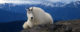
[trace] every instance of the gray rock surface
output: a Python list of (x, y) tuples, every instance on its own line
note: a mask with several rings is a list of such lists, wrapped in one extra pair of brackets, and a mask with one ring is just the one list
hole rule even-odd
[(51, 25), (39, 25), (34, 27), (30, 29), (23, 30), (20, 32), (53, 32), (53, 24), (49, 24)]
[(20, 31), (23, 32), (80, 32), (80, 20), (70, 20), (68, 21), (60, 21), (54, 24), (46, 25), (39, 25), (32, 28), (30, 29)]

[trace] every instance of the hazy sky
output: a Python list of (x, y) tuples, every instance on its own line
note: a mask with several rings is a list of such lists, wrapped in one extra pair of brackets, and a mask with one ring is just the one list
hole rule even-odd
[(53, 3), (60, 2), (66, 3), (65, 4), (61, 6), (63, 6), (72, 2), (79, 1), (80, 1), (80, 0), (0, 0), (0, 4), (9, 3), (13, 3), (18, 5), (19, 4), (41, 4), (46, 6), (50, 6), (53, 7), (54, 6)]
[(36, 2), (39, 1), (45, 1), (56, 2), (67, 2), (76, 1), (80, 1), (80, 0), (0, 0), (0, 3), (6, 3), (4, 2), (11, 3), (19, 3), (23, 1), (23, 2), (27, 2), (36, 1)]

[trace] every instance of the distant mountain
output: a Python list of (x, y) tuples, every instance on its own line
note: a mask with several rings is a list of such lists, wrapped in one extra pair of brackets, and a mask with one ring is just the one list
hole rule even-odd
[[(41, 4), (31, 4), (33, 5), (29, 4), (25, 4), (19, 5), (21, 4), (17, 5), (10, 3), (0, 4), (0, 7), (3, 7), (1, 8), (0, 9), (0, 13), (1, 11), (0, 16), (0, 20), (1, 18), (0, 22), (9, 22), (7, 21), (11, 22), (10, 21), (22, 20), (26, 20), (27, 19), (26, 14), (26, 12), (25, 7), (26, 9), (33, 6), (39, 7), (43, 9), (47, 12), (51, 14), (54, 20), (54, 21), (63, 20), (77, 19), (80, 19), (80, 14), (79, 16), (80, 12), (79, 14), (80, 10), (79, 12), (80, 8), (80, 3), (79, 5), (80, 1), (75, 1), (77, 2), (74, 2), (67, 4), (61, 2), (53, 3), (52, 4), (54, 5), (50, 6), (46, 6)], [(48, 2), (48, 4), (49, 4), (49, 3)], [(52, 6), (53, 6), (53, 7), (52, 8)], [(4, 12), (4, 13), (3, 14), (3, 12)]]
[(16, 21), (23, 20), (23, 22), (26, 18), (26, 14), (22, 13), (24, 14), (12, 12), (8, 11), (10, 10), (0, 9), (0, 22), (7, 22)]
[(22, 26), (24, 22), (25, 21), (11, 21), (13, 22), (5, 23), (0, 23), (0, 32), (19, 32), (23, 29)]
[(71, 7), (76, 8), (80, 8), (80, 1), (75, 1), (77, 2), (73, 2), (71, 3), (66, 5), (66, 7)]

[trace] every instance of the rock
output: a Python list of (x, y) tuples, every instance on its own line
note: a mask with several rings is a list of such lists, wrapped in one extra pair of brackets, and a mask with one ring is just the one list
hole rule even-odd
[(80, 20), (70, 20), (66, 21), (60, 21), (55, 24), (62, 24), (62, 27), (57, 29), (56, 30), (60, 32), (80, 32)]
[(32, 28), (30, 29), (20, 31), (22, 32), (53, 32), (53, 24), (49, 24), (51, 25), (39, 25)]
[(80, 20), (70, 20), (68, 21), (60, 21), (56, 23), (47, 25), (39, 25), (32, 28), (30, 29), (20, 31), (23, 32), (80, 32)]

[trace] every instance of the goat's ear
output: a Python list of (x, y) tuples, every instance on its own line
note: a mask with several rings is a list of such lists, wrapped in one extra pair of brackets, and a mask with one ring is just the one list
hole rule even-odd
[(31, 10), (32, 12), (33, 10), (33, 6)]

